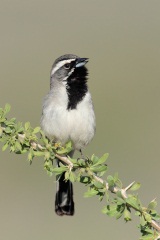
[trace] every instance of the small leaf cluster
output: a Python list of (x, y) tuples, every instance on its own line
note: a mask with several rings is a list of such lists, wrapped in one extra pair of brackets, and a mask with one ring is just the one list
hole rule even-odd
[[(153, 227), (152, 223), (153, 219), (156, 222), (160, 220), (160, 216), (155, 209), (156, 205), (157, 207), (157, 201), (156, 203), (155, 199), (149, 203), (148, 207), (143, 207), (137, 194), (128, 194), (126, 197), (122, 196), (122, 192), (121, 191), (117, 191), (116, 196), (104, 207), (103, 212), (103, 213), (108, 215), (109, 216), (114, 217), (117, 219), (121, 218), (123, 216), (124, 220), (127, 222), (132, 220), (131, 213), (134, 209), (136, 217), (137, 216), (139, 216), (140, 222), (139, 226), (138, 226), (141, 232), (142, 236), (140, 239), (141, 240), (157, 239), (158, 233)], [(128, 190), (135, 191), (140, 187), (140, 183), (134, 183), (132, 187)]]
[[(17, 122), (15, 118), (7, 119), (7, 114), (10, 110), (10, 105), (6, 104), (4, 109), (0, 108), (0, 140), (3, 144), (2, 150), (4, 151), (8, 148), (12, 152), (19, 154), (27, 153), (29, 162), (31, 163), (35, 157), (43, 157), (44, 161), (44, 168), (49, 175), (55, 174), (58, 179), (62, 173), (65, 173), (65, 181), (69, 180), (73, 182), (77, 181), (87, 186), (89, 190), (83, 195), (86, 197), (98, 196), (100, 201), (106, 197), (107, 204), (103, 209), (103, 213), (108, 215), (117, 219), (123, 217), (126, 222), (133, 220), (131, 214), (134, 210), (136, 216), (138, 216), (140, 220), (139, 228), (141, 233), (141, 240), (158, 239), (159, 233), (157, 229), (154, 225), (160, 220), (160, 216), (155, 209), (157, 204), (155, 199), (150, 202), (147, 207), (144, 208), (137, 194), (131, 194), (132, 191), (136, 191), (140, 188), (140, 183), (131, 183), (128, 187), (124, 188), (122, 183), (118, 176), (118, 173), (104, 177), (108, 169), (106, 162), (108, 158), (108, 153), (105, 153), (102, 157), (98, 157), (93, 154), (90, 158), (86, 157), (87, 158), (74, 159), (69, 157), (68, 155), (72, 150), (72, 143), (69, 142), (64, 146), (57, 142), (48, 139), (44, 134), (40, 127), (32, 128), (29, 122), (25, 122), (24, 126), (21, 122)], [(53, 165), (56, 159), (59, 159), (58, 166)], [(66, 161), (60, 157), (68, 156)], [(102, 177), (107, 179), (103, 181)]]
[(83, 158), (79, 164), (79, 160), (78, 162), (78, 177), (77, 181), (89, 186), (88, 189), (88, 191), (83, 195), (86, 197), (91, 197), (97, 195), (98, 195), (100, 200), (102, 200), (106, 193), (106, 182), (104, 181), (97, 181), (97, 178), (99, 178), (103, 176), (106, 172), (108, 168), (108, 167), (105, 163), (109, 155), (107, 153), (102, 156), (103, 157), (98, 158), (97, 156), (93, 155), (92, 155), (90, 159), (86, 159), (84, 162)]
[[(61, 162), (59, 163), (59, 167), (57, 168), (53, 168), (52, 171), (53, 172), (58, 176), (64, 172), (65, 172), (65, 181), (70, 180), (71, 182), (75, 182), (75, 181), (83, 183), (83, 184), (88, 186), (88, 191), (83, 195), (86, 197), (91, 197), (96, 195), (100, 196), (99, 197), (101, 201), (106, 192), (106, 186), (105, 181), (101, 183), (96, 180), (96, 177), (100, 177), (103, 176), (107, 169), (107, 165), (105, 164), (104, 163), (108, 157), (108, 154), (104, 154), (101, 158), (96, 157), (98, 156), (92, 155), (91, 159), (88, 158), (84, 159), (83, 158), (77, 159), (72, 159), (68, 156), (69, 161), (73, 164), (73, 166), (72, 170), (65, 165)], [(66, 144), (70, 149), (70, 142)]]
[(158, 239), (158, 235), (157, 231), (153, 230), (152, 225), (151, 227), (151, 222), (153, 219), (156, 223), (157, 222), (160, 220), (160, 216), (155, 209), (157, 205), (157, 203), (155, 199), (148, 204), (147, 208), (142, 208), (141, 214), (137, 212), (134, 214), (139, 215), (140, 219), (140, 223), (139, 227), (142, 234), (142, 237), (139, 239), (141, 240)]
[(43, 157), (44, 159), (44, 167), (50, 175), (53, 171), (53, 161), (55, 158), (55, 154), (65, 154), (69, 153), (72, 149), (72, 145), (71, 142), (67, 143), (66, 146), (61, 146), (61, 144), (59, 143), (55, 143), (51, 141), (45, 136), (43, 132), (39, 126), (34, 128), (33, 129), (28, 121), (24, 125), (20, 122), (16, 122), (16, 118), (11, 118), (9, 121), (6, 116), (7, 114), (10, 110), (10, 105), (6, 104), (4, 109), (0, 108), (0, 140), (3, 144), (2, 151), (5, 151), (8, 147), (10, 151), (15, 153), (18, 154), (28, 153), (28, 159), (31, 164), (34, 157)]

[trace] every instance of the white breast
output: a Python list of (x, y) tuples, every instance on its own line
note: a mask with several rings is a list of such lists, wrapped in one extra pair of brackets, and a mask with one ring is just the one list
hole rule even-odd
[(41, 123), (42, 128), (48, 138), (54, 138), (59, 141), (63, 143), (67, 142), (69, 139), (73, 142), (75, 149), (80, 149), (87, 145), (92, 139), (94, 135), (95, 131), (95, 118), (91, 96), (89, 92), (85, 95), (84, 99), (78, 104), (76, 109), (71, 110), (67, 110), (67, 106), (68, 98), (65, 90), (63, 94), (61, 90), (61, 96), (53, 96), (49, 94), (44, 101), (43, 116), (42, 114)]

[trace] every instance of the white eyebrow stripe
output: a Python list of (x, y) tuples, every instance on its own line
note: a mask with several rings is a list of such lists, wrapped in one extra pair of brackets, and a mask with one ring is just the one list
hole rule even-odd
[(64, 65), (67, 63), (72, 63), (70, 62), (75, 61), (75, 57), (74, 59), (63, 60), (57, 63), (55, 67), (53, 68), (51, 72), (51, 76), (59, 69)]

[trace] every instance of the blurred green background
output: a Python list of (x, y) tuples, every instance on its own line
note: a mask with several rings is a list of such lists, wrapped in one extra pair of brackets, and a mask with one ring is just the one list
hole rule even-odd
[[(67, 53), (73, 53), (83, 57), (90, 57), (88, 67), (90, 72), (89, 87), (93, 97), (97, 122), (97, 131), (94, 139), (84, 152), (89, 156), (93, 153), (99, 156), (106, 152), (111, 153), (108, 162), (110, 175), (117, 171), (125, 186), (135, 180), (141, 182), (142, 186), (139, 192), (140, 197), (144, 205), (156, 197), (160, 203), (159, 181), (160, 137), (160, 14), (160, 0), (136, 0), (132, 1), (126, 0), (83, 0), (79, 1), (75, 0), (61, 1), (57, 0), (0, 0), (0, 108), (7, 102), (13, 107), (10, 116), (15, 117), (20, 121), (30, 121), (33, 127), (39, 125), (42, 101), (49, 89), (49, 81), (51, 65), (56, 58)], [(7, 240), (50, 239), (90, 239), (95, 240), (99, 238), (108, 239), (138, 239), (139, 233), (137, 227), (138, 219), (134, 218), (133, 222), (125, 224), (122, 218), (117, 221), (102, 214), (101, 210), (106, 201), (99, 203), (98, 198), (84, 199), (83, 195), (87, 188), (77, 183), (74, 184), (74, 197), (76, 205), (76, 213), (74, 217), (57, 217), (54, 212), (55, 177), (49, 177), (43, 169), (43, 159), (34, 160), (33, 164), (30, 166), (26, 159), (26, 155), (18, 156), (7, 151), (0, 154), (0, 239)]]

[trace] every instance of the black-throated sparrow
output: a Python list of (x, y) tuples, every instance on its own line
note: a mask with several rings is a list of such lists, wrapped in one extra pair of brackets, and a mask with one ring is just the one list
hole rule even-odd
[[(82, 150), (92, 139), (94, 135), (95, 131), (95, 116), (91, 96), (88, 90), (87, 81), (87, 77), (88, 73), (87, 69), (84, 65), (88, 62), (88, 58), (81, 58), (75, 55), (69, 54), (60, 57), (55, 61), (52, 67), (50, 81), (50, 90), (44, 100), (43, 105), (43, 110), (41, 120), (41, 126), (44, 132), (49, 139), (53, 139), (56, 141), (60, 141), (63, 145), (70, 139), (73, 143), (74, 150)], [(64, 172), (60, 178), (57, 182), (57, 188), (55, 204), (55, 212), (59, 215), (74, 215), (73, 189), (71, 181), (64, 181)], [(70, 156), (73, 156), (73, 150)]]

